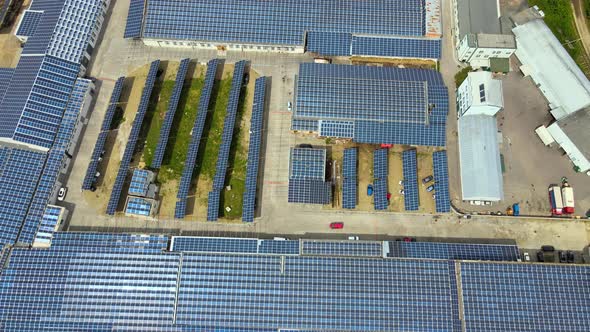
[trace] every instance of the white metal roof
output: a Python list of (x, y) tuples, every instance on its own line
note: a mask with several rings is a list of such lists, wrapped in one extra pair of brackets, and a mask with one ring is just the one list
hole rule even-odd
[(463, 200), (473, 200), (496, 201), (502, 200), (503, 196), (503, 187), (501, 166), (497, 135), (497, 125), (495, 117), (486, 115), (467, 115), (460, 118), (458, 130), (462, 192)]
[[(500, 80), (494, 79), (491, 72), (483, 71), (479, 72), (472, 72), (468, 73), (468, 80), (465, 81), (470, 85), (473, 98), (473, 105), (482, 105), (498, 107), (498, 111), (504, 107), (503, 96), (502, 83)], [(484, 98), (481, 98), (480, 87), (482, 84), (484, 87)]]
[(515, 27), (513, 31), (516, 37), (518, 46), (516, 54), (520, 61), (525, 65), (533, 80), (538, 84), (541, 91), (549, 102), (551, 109), (561, 107), (563, 111), (553, 114), (561, 117), (574, 112), (590, 104), (590, 83), (583, 73), (542, 19), (536, 19)]
[[(547, 129), (553, 138), (567, 154), (573, 164), (579, 167), (581, 172), (585, 172), (590, 170), (590, 161), (586, 158), (584, 154), (578, 147), (564, 131), (560, 126), (560, 122), (555, 122), (547, 128)], [(586, 143), (584, 142), (578, 142), (581, 143)]]

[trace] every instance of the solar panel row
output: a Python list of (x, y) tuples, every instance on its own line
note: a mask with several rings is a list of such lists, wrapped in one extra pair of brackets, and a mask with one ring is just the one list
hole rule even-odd
[(59, 221), (59, 218), (62, 211), (62, 208), (55, 206), (48, 205), (45, 210), (41, 222), (37, 231), (35, 235), (34, 244), (41, 244), (48, 245), (50, 244)]
[(300, 131), (317, 131), (319, 130), (318, 121), (316, 120), (294, 119), (292, 119), (291, 128), (291, 130)]
[(481, 244), (459, 243), (414, 242), (391, 241), (389, 244), (389, 250), (388, 257), (409, 258), (435, 259), (454, 260), (470, 260), (493, 261), (517, 261), (520, 257), (517, 245)]
[(167, 249), (169, 238), (165, 235), (147, 235), (125, 234), (99, 233), (55, 232), (51, 247), (52, 250), (80, 252), (86, 251), (99, 252), (107, 252), (111, 251), (126, 252), (157, 253)]
[(318, 130), (319, 136), (326, 137), (351, 138), (350, 139), (354, 138), (354, 134), (355, 122), (351, 121), (344, 121), (322, 120), (318, 120), (319, 128)]
[(201, 139), (207, 115), (212, 91), (214, 84), (219, 61), (218, 59), (213, 59), (208, 62), (206, 71), (205, 80), (201, 93), (198, 106), (198, 112), (193, 126), (191, 139), (189, 144), (188, 151), (180, 181), (175, 209), (175, 218), (184, 218), (186, 213), (186, 202), (190, 186)]
[(186, 58), (186, 59), (181, 60), (172, 94), (170, 98), (166, 114), (160, 130), (160, 136), (156, 148), (151, 165), (151, 167), (157, 169), (161, 167), (164, 156), (165, 149), (168, 142), (168, 138), (176, 112), (180, 98), (189, 64), (190, 59)]
[(289, 177), (292, 178), (304, 179), (306, 178), (310, 179), (323, 180), (325, 179), (326, 155), (326, 149), (310, 148), (291, 148), (290, 157), (290, 162)]
[(450, 200), (449, 188), (448, 169), (448, 164), (446, 151), (438, 151), (433, 153), (433, 171), (435, 191), (435, 204), (436, 212), (445, 213), (451, 211)]
[(156, 60), (151, 63), (150, 67), (142, 93), (139, 106), (134, 120), (120, 165), (106, 210), (106, 214), (111, 215), (115, 214), (119, 201), (123, 185), (128, 173), (131, 159), (135, 151), (137, 140), (139, 136), (145, 114), (147, 110), (152, 90), (157, 76), (160, 60)]
[(230, 149), (234, 132), (235, 123), (237, 115), (238, 107), (247, 61), (243, 60), (236, 63), (234, 69), (231, 88), (225, 116), (223, 131), (216, 164), (216, 170), (213, 181), (213, 189), (209, 194), (209, 199), (207, 216), (207, 220), (214, 221), (218, 219), (219, 201), (220, 198), (211, 198), (212, 195), (220, 194), (225, 185), (225, 180), (228, 166)]
[(342, 207), (346, 209), (355, 209), (357, 202), (357, 172), (358, 150), (357, 148), (349, 148), (344, 150), (343, 157), (343, 186), (342, 190), (343, 200)]
[(336, 241), (314, 240), (303, 240), (302, 243), (301, 255), (337, 256), (347, 256), (370, 257), (382, 257), (383, 253), (382, 242), (357, 241)]
[(389, 149), (378, 149), (374, 151), (373, 158), (373, 175), (374, 179), (373, 184), (374, 188), (374, 202), (375, 210), (385, 210), (388, 208), (389, 202), (387, 198), (388, 190), (388, 174), (389, 164), (388, 155)]
[(130, 185), (128, 191), (129, 195), (146, 196), (150, 182), (149, 177), (149, 171), (140, 169), (134, 169)]
[(130, 214), (144, 216), (149, 216), (151, 213), (152, 205), (150, 201), (143, 198), (135, 197), (130, 197), (127, 204), (125, 211), (126, 214)]
[(94, 184), (96, 177), (95, 177), (98, 167), (98, 165), (102, 156), (108, 133), (111, 127), (113, 117), (114, 117), (121, 94), (125, 77), (119, 77), (116, 82), (111, 95), (110, 102), (102, 122), (101, 131), (98, 136), (85, 176), (82, 186), (82, 190), (90, 190)]
[(402, 156), (403, 171), (404, 201), (405, 210), (410, 211), (414, 211), (418, 210), (419, 206), (418, 186), (417, 163), (417, 154), (415, 148), (410, 150), (403, 151)]
[(250, 133), (247, 164), (247, 170), (245, 184), (245, 190), (243, 196), (242, 220), (246, 222), (250, 222), (254, 221), (256, 202), (256, 194), (258, 179), (260, 156), (260, 151), (262, 140), (264, 112), (266, 93), (266, 77), (256, 78), (253, 104), (250, 125)]
[(38, 23), (43, 15), (43, 11), (37, 11), (25, 10), (22, 18), (16, 33), (17, 36), (29, 37), (34, 35), (37, 28)]
[(299, 255), (299, 240), (262, 240), (251, 238), (232, 238), (198, 237), (186, 237), (180, 236), (172, 238), (170, 249), (171, 251), (190, 252), (225, 253), (253, 253), (282, 254)]
[(128, 14), (124, 34), (124, 38), (139, 38), (141, 35), (143, 20), (145, 4), (145, 0), (131, 0), (130, 2)]
[(306, 178), (290, 178), (288, 186), (288, 202), (291, 203), (320, 204), (328, 204), (332, 203), (332, 183), (328, 181)]

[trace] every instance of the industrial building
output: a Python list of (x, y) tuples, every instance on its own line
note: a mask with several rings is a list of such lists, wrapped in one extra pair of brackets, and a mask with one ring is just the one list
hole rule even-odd
[(4, 193), (0, 198), (0, 245), (17, 243), (25, 245), (33, 244), (39, 230), (43, 239), (47, 239), (52, 231), (44, 224), (58, 213), (48, 204), (55, 203), (60, 174), (68, 165), (92, 98), (94, 86), (91, 80), (78, 77), (83, 75), (109, 4), (108, 0), (64, 1), (34, 0), (22, 17), (16, 33), (25, 42), (16, 69), (0, 68), (0, 119), (0, 191)]
[(382, 144), (400, 144), (430, 146), (446, 146), (446, 119), (448, 111), (448, 92), (439, 71), (424, 69), (406, 69), (390, 67), (379, 67), (308, 63), (301, 63), (295, 89), (296, 93), (292, 119), (292, 129), (298, 131), (307, 131), (316, 133), (322, 137), (347, 138), (359, 143)]
[(324, 330), (355, 331), (439, 331), (443, 332), (522, 331), (586, 331), (590, 330), (590, 315), (587, 308), (590, 267), (581, 265), (518, 263), (519, 249), (514, 245), (378, 241), (316, 240), (277, 240), (250, 238), (170, 237), (162, 235), (108, 234), (57, 232), (49, 249), (4, 248), (0, 256), (0, 326), (5, 330), (41, 331), (50, 329), (58, 331), (199, 331), (203, 330), (246, 331)]
[(458, 120), (458, 132), (462, 199), (466, 201), (500, 201), (503, 197), (503, 182), (498, 141), (498, 129), (495, 114), (503, 109), (503, 97), (501, 81), (493, 78), (492, 72), (471, 72), (465, 80), (457, 90)]
[(302, 2), (298, 0), (274, 1), (257, 0), (253, 1), (227, 0), (218, 1), (194, 0), (176, 1), (162, 0), (131, 0), (124, 38), (140, 38), (147, 46), (197, 48), (245, 51), (267, 51), (301, 53), (306, 51), (328, 56), (361, 56), (440, 59), (442, 29), (440, 0), (379, 0), (370, 2), (358, 0), (327, 0)]
[(543, 13), (534, 7), (517, 14), (512, 18), (516, 26), (513, 30), (519, 45), (516, 55), (522, 64), (520, 68), (524, 75), (531, 77), (546, 99), (551, 113), (555, 121), (547, 126), (547, 130), (555, 141), (566, 153), (577, 171), (584, 172), (590, 171), (590, 143), (586, 129), (590, 127), (590, 116), (588, 116), (588, 110), (590, 106), (590, 82), (543, 20)]
[(468, 63), (474, 68), (491, 67), (490, 60), (497, 59), (507, 62), (509, 58), (515, 51), (517, 46), (514, 35), (502, 33), (500, 18), (499, 2), (495, 0), (453, 0), (453, 9), (455, 17), (455, 41), (457, 54), (460, 61)]

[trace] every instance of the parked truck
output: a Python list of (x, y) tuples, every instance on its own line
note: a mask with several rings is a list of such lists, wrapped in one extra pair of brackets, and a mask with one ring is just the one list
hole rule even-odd
[(575, 205), (573, 189), (568, 183), (564, 183), (564, 184), (561, 190), (563, 203), (563, 213), (568, 214), (573, 214), (575, 210), (574, 207)]
[(563, 212), (563, 204), (561, 191), (559, 186), (555, 185), (549, 188), (549, 198), (551, 206), (551, 213), (554, 215), (561, 215)]
[(519, 203), (514, 203), (512, 207), (513, 211), (513, 215), (515, 216), (519, 216), (520, 214), (520, 212)]

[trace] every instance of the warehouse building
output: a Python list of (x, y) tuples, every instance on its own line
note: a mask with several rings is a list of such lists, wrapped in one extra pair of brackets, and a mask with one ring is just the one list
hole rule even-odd
[(471, 72), (457, 91), (458, 119), (458, 132), (462, 199), (466, 201), (500, 201), (503, 197), (503, 182), (498, 141), (498, 129), (495, 114), (503, 109), (503, 95), (501, 81), (493, 78), (492, 72)]
[(251, 1), (229, 0), (214, 1), (200, 0), (170, 1), (166, 0), (131, 0), (124, 38), (140, 38), (147, 46), (217, 49), (244, 51), (271, 51), (287, 53), (302, 53), (306, 51), (329, 56), (362, 56), (440, 59), (442, 30), (440, 0), (380, 0), (374, 1), (352, 0), (323, 0), (302, 2), (298, 0), (272, 1), (257, 0)]
[(448, 111), (448, 92), (439, 72), (425, 69), (406, 69), (390, 67), (378, 67), (307, 63), (301, 63), (295, 89), (296, 93), (292, 119), (292, 130), (313, 132), (322, 137), (347, 138), (359, 143), (380, 144), (402, 144), (418, 146), (446, 146), (446, 119)]
[(530, 76), (547, 100), (550, 111), (555, 121), (546, 128), (553, 138), (566, 153), (577, 171), (584, 172), (590, 171), (590, 141), (587, 137), (587, 130), (590, 126), (590, 118), (587, 111), (590, 106), (590, 82), (566, 50), (544, 22), (542, 12), (537, 8), (533, 7), (518, 14), (512, 18), (516, 26), (513, 30), (519, 45), (516, 55), (522, 64), (520, 69), (526, 76)]
[(499, 62), (507, 62), (509, 57), (516, 51), (516, 40), (512, 34), (505, 34), (501, 32), (499, 0), (453, 0), (455, 20), (455, 41), (457, 54), (460, 61), (468, 63), (474, 68), (491, 67), (491, 59), (501, 60)]

